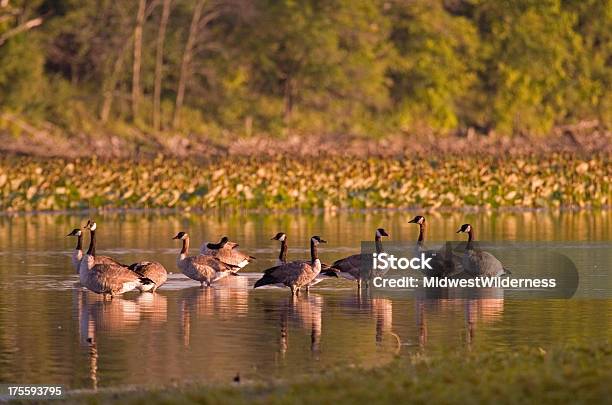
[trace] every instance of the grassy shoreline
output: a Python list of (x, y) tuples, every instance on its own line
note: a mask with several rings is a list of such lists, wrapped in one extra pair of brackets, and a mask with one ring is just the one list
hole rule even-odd
[(575, 344), (544, 349), (539, 347), (520, 347), (510, 351), (496, 351), (460, 350), (430, 354), (416, 353), (407, 358), (398, 358), (385, 366), (366, 370), (357, 368), (336, 369), (317, 375), (290, 378), (280, 381), (247, 381), (238, 385), (230, 384), (218, 386), (196, 384), (147, 390), (116, 391), (71, 394), (66, 400), (70, 403), (88, 403), (92, 404), (113, 403), (141, 404), (146, 403), (268, 404), (303, 403), (390, 403), (408, 402), (413, 403), (463, 403), (467, 401), (482, 403), (604, 403), (612, 393), (612, 343), (605, 342), (595, 345)]
[(281, 158), (236, 158), (199, 163), (161, 158), (149, 161), (45, 160), (14, 158), (0, 160), (0, 211), (12, 212), (105, 209), (152, 209), (203, 210), (213, 209), (278, 211), (291, 209), (310, 210), (358, 209), (473, 209), (608, 208), (612, 200), (612, 168), (609, 157), (596, 155), (589, 158), (577, 158), (569, 154), (554, 154), (544, 158), (484, 157), (478, 158), (447, 157), (438, 159), (420, 159), (346, 158), (326, 156), (315, 159)]

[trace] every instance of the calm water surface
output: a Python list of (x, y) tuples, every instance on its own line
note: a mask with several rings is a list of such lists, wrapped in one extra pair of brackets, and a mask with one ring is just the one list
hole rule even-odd
[[(329, 241), (319, 254), (327, 262), (358, 252), (361, 239), (370, 239), (375, 228), (383, 226), (394, 240), (415, 240), (418, 228), (406, 222), (415, 214), (410, 212), (373, 212), (311, 215), (129, 214), (98, 215), (99, 252), (126, 262), (148, 259), (159, 261), (174, 273), (156, 294), (129, 293), (110, 302), (102, 302), (101, 297), (81, 289), (69, 258), (75, 240), (64, 235), (87, 220), (86, 216), (50, 215), (0, 217), (0, 383), (61, 383), (74, 390), (133, 385), (156, 385), (188, 381), (228, 383), (238, 371), (243, 378), (270, 378), (317, 372), (330, 367), (373, 366), (387, 363), (397, 355), (406, 357), (418, 351), (455, 350), (511, 350), (518, 345), (545, 346), (574, 342), (599, 342), (612, 338), (612, 299), (534, 300), (512, 300), (499, 297), (484, 300), (420, 299), (402, 293), (357, 295), (354, 284), (343, 280), (320, 283), (307, 295), (292, 300), (287, 289), (251, 289), (260, 272), (274, 263), (279, 245), (269, 239), (280, 230), (289, 234), (289, 259), (308, 258), (308, 238), (316, 233)], [(523, 213), (474, 214), (456, 213), (428, 215), (430, 240), (457, 240), (456, 230), (464, 221), (472, 223), (480, 239), (492, 241), (542, 241), (595, 243), (612, 241), (611, 212)], [(229, 278), (208, 289), (199, 289), (199, 284), (176, 273), (175, 260), (180, 245), (170, 238), (180, 230), (189, 232), (195, 245), (227, 235), (240, 242), (241, 248), (258, 258), (242, 276)], [(593, 270), (587, 254), (578, 270), (584, 273)]]

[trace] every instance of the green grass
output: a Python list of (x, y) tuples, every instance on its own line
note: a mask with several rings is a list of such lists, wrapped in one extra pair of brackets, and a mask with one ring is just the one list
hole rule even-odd
[(577, 345), (546, 350), (539, 348), (520, 348), (499, 352), (481, 351), (458, 351), (428, 355), (417, 354), (407, 358), (398, 358), (388, 365), (370, 370), (354, 369), (336, 369), (322, 374), (305, 377), (290, 377), (283, 381), (269, 382), (245, 382), (238, 386), (217, 386), (193, 385), (149, 391), (137, 391), (74, 396), (68, 399), (75, 403), (168, 404), (172, 403), (187, 404), (244, 404), (377, 403), (393, 404), (410, 403), (450, 404), (459, 403), (550, 403), (607, 403), (612, 395), (612, 344), (606, 343), (594, 346)]

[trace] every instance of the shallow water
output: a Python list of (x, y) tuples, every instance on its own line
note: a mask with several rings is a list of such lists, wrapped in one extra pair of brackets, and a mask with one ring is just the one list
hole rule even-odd
[[(134, 213), (97, 215), (99, 242), (98, 252), (110, 255), (125, 263), (149, 258), (160, 262), (174, 273), (157, 294), (128, 293), (109, 302), (80, 288), (69, 258), (75, 240), (64, 236), (75, 227), (85, 224), (87, 217), (75, 215), (35, 215), (0, 218), (0, 383), (37, 383), (62, 384), (74, 390), (131, 385), (156, 385), (187, 381), (228, 382), (239, 372), (243, 378), (269, 378), (317, 372), (332, 367), (383, 365), (397, 355), (408, 356), (418, 351), (450, 350), (511, 350), (518, 345), (546, 346), (580, 341), (595, 343), (612, 338), (612, 299), (535, 300), (509, 299), (497, 295), (484, 300), (426, 299), (396, 292), (380, 292), (358, 295), (352, 282), (329, 280), (315, 286), (309, 295), (292, 299), (286, 289), (267, 288), (252, 290), (252, 283), (276, 260), (278, 245), (269, 239), (279, 230), (289, 234), (289, 258), (308, 258), (308, 238), (315, 233), (330, 241), (320, 249), (321, 258), (327, 262), (358, 252), (361, 239), (370, 240), (374, 229), (382, 225), (394, 240), (415, 240), (418, 228), (408, 222), (414, 212), (379, 212), (366, 213), (249, 215), (195, 214), (187, 215)], [(573, 248), (569, 241), (589, 245), (612, 241), (612, 212), (549, 212), (462, 213), (428, 214), (429, 240), (460, 240), (454, 231), (464, 222), (472, 223), (480, 239), (492, 241), (550, 241)], [(257, 259), (242, 276), (228, 278), (209, 289), (200, 289), (198, 284), (176, 273), (174, 261), (180, 246), (170, 238), (180, 230), (189, 232), (196, 250), (201, 242), (228, 235)], [(586, 273), (593, 266), (587, 253), (580, 260), (579, 272)]]

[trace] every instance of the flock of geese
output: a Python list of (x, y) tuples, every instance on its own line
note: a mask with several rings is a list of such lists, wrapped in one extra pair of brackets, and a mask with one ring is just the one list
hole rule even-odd
[[(168, 273), (161, 263), (150, 261), (143, 261), (126, 265), (110, 257), (96, 254), (96, 236), (97, 224), (90, 219), (84, 227), (75, 229), (67, 235), (77, 237), (77, 244), (72, 256), (72, 263), (79, 276), (81, 285), (93, 292), (111, 297), (135, 290), (154, 292), (167, 281)], [(314, 285), (328, 278), (342, 278), (356, 282), (359, 289), (373, 277), (381, 274), (362, 271), (364, 260), (370, 260), (371, 256), (365, 253), (356, 254), (336, 261), (330, 265), (322, 263), (318, 256), (318, 246), (327, 242), (319, 236), (312, 236), (310, 240), (310, 260), (287, 261), (287, 234), (280, 232), (271, 239), (280, 242), (280, 251), (276, 265), (265, 270), (262, 277), (256, 281), (254, 288), (269, 285), (290, 288), (292, 295), (297, 295), (303, 288), (306, 292)], [(470, 224), (463, 224), (456, 233), (467, 233), (468, 237), (465, 251), (458, 255), (447, 247), (445, 252), (427, 250), (424, 245), (426, 229), (425, 217), (418, 215), (408, 222), (419, 225), (419, 233), (415, 252), (431, 258), (431, 270), (425, 275), (435, 277), (499, 277), (510, 273), (497, 258), (488, 252), (473, 247), (474, 231)], [(224, 237), (217, 243), (204, 243), (197, 255), (189, 256), (190, 236), (181, 230), (173, 239), (181, 241), (182, 245), (176, 263), (178, 269), (186, 276), (199, 282), (202, 287), (208, 286), (228, 276), (232, 276), (253, 261), (254, 257), (240, 251), (238, 244)], [(375, 230), (374, 240), (377, 254), (383, 252), (382, 238), (390, 236), (382, 227)], [(83, 231), (89, 231), (90, 241), (87, 252), (83, 252)]]

